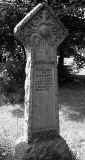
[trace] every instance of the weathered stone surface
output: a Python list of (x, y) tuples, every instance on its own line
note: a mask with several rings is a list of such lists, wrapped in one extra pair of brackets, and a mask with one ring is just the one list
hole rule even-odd
[(57, 48), (67, 35), (67, 31), (63, 25), (60, 21), (58, 17), (56, 19), (51, 9), (47, 5), (39, 4), (29, 13), (26, 16), (15, 28), (15, 34), (18, 39), (22, 42), (25, 48), (26, 52), (26, 57), (27, 61), (26, 66), (26, 70), (25, 91), (25, 129), (24, 131), (26, 139), (32, 138), (32, 134), (35, 132), (51, 130), (56, 130), (58, 135), (59, 133), (59, 110), (57, 96), (58, 91), (57, 84), (57, 63), (56, 58)]
[(57, 99), (56, 95), (57, 85), (56, 86), (57, 81), (56, 62), (55, 62), (51, 64), (50, 63), (44, 64), (42, 63), (38, 64), (38, 63), (34, 65), (32, 62), (31, 56), (31, 52), (29, 52), (27, 59), (26, 67), (26, 71), (25, 90), (25, 128), (24, 133), (25, 137), (28, 137), (28, 139), (32, 137), (32, 132), (36, 132), (44, 130), (57, 130), (57, 134), (59, 130), (59, 112), (58, 107), (56, 108), (57, 103)]
[(33, 107), (34, 105), (32, 112), (34, 118), (32, 122), (32, 125), (33, 131), (46, 130), (54, 129), (59, 129), (57, 124), (59, 124), (57, 120), (56, 121), (56, 117), (60, 117), (58, 115), (59, 111), (58, 110), (58, 106), (56, 109), (57, 99), (56, 93), (57, 87), (56, 82), (57, 84), (57, 79), (56, 74), (57, 76), (56, 68), (55, 64), (38, 64), (34, 66), (33, 84)]
[[(64, 140), (62, 143), (60, 139), (58, 144), (58, 139), (55, 135), (59, 135), (59, 109), (57, 96), (58, 92), (57, 81), (57, 60), (56, 56), (57, 52), (57, 48), (67, 35), (68, 33), (64, 26), (63, 25), (60, 21), (58, 17), (56, 19), (52, 11), (47, 5), (39, 4), (29, 13), (26, 16), (15, 28), (15, 34), (18, 39), (22, 42), (25, 48), (26, 54), (26, 66), (25, 73), (26, 71), (25, 90), (25, 114), (24, 135), (24, 139), (16, 145), (15, 154), (15, 160), (24, 160), (35, 159), (40, 160), (57, 158), (61, 152), (59, 148), (57, 148), (65, 145)], [(64, 148), (61, 149), (64, 151)]]
[[(19, 154), (23, 156), (21, 157), (18, 157), (18, 156), (17, 154), (18, 159), (19, 160), (19, 159), (20, 158), (20, 160), (32, 160), (30, 159), (35, 160), (73, 160), (75, 159), (69, 149), (64, 139), (60, 137), (52, 137), (54, 138), (50, 138), (50, 140), (46, 139), (48, 140), (44, 139), (46, 140), (38, 139), (38, 138), (33, 141), (33, 142), (28, 144), (28, 145), (24, 142), (19, 143), (19, 146), (16, 147), (16, 154), (20, 152), (22, 154)], [(19, 152), (17, 152), (18, 150), (19, 148)], [(15, 156), (16, 158), (16, 155)]]

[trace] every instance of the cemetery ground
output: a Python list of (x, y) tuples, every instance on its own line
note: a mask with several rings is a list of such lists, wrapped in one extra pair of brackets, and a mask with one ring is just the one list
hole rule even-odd
[[(66, 83), (61, 87), (59, 87), (59, 109), (60, 129), (60, 134), (66, 141), (70, 148), (76, 156), (77, 158), (75, 159), (84, 160), (85, 158), (85, 80), (83, 81), (76, 81)], [(4, 95), (1, 95), (0, 102), (0, 160), (13, 160), (13, 156), (12, 156), (14, 149), (15, 140), (19, 137), (21, 137), (23, 133), (23, 125), (24, 109), (24, 105), (22, 101), (20, 104), (21, 99), (23, 99), (21, 93), (22, 91), (23, 93), (23, 89), (19, 88), (21, 89), (14, 94), (8, 96), (13, 97), (10, 99), (14, 99), (15, 103), (8, 101), (8, 103), (6, 103), (6, 100)], [(5, 100), (5, 104), (4, 102)]]

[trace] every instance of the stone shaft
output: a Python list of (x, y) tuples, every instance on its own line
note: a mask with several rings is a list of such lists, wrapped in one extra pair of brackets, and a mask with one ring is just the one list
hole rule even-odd
[(39, 134), (48, 135), (48, 133), (59, 134), (59, 109), (57, 97), (58, 93), (57, 82), (57, 55), (56, 57), (57, 52), (57, 48), (67, 35), (67, 31), (63, 25), (60, 21), (58, 17), (56, 19), (53, 12), (47, 5), (39, 4), (29, 13), (24, 18), (15, 28), (15, 34), (18, 39), (22, 42), (25, 48), (26, 52), (26, 60), (27, 58), (26, 66), (26, 70), (25, 91), (25, 117), (24, 134), (26, 141), (30, 141), (33, 137), (39, 136)]

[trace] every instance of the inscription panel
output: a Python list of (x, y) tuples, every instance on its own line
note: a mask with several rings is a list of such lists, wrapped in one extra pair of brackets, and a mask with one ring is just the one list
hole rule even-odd
[(35, 70), (34, 76), (33, 85), (34, 90), (39, 91), (46, 90), (50, 89), (48, 88), (53, 85), (52, 76), (52, 69), (48, 68), (49, 69), (45, 69), (41, 68), (43, 69), (39, 68), (41, 69), (37, 68), (39, 69)]

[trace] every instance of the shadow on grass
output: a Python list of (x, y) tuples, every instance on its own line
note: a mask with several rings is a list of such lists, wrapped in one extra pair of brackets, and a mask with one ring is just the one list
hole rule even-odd
[(85, 118), (85, 85), (83, 82), (82, 84), (78, 82), (79, 83), (74, 82), (70, 82), (70, 83), (65, 84), (63, 87), (59, 88), (59, 101), (61, 108), (65, 114), (66, 116), (67, 114), (68, 118), (74, 121), (83, 121)]
[(24, 114), (24, 111), (20, 109), (16, 109), (12, 111), (13, 116), (15, 116), (19, 118), (23, 118)]
[[(12, 115), (13, 114), (13, 116), (17, 117), (17, 118), (23, 118), (24, 117), (24, 104), (21, 104), (19, 105), (19, 108), (16, 108), (14, 107), (14, 109), (13, 110), (11, 110)], [(14, 106), (15, 106), (15, 105)]]

